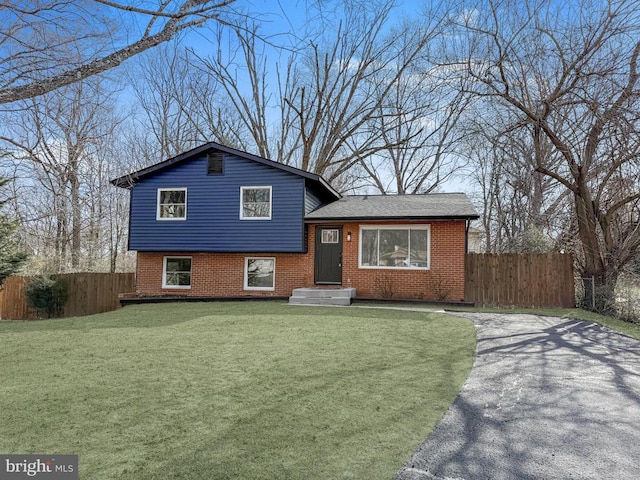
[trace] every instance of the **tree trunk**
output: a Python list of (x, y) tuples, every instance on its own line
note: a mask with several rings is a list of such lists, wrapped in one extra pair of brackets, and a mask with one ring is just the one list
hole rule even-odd
[(604, 314), (611, 314), (615, 312), (615, 291), (618, 275), (615, 269), (608, 268), (603, 259), (603, 253), (598, 231), (596, 206), (590, 200), (590, 194), (586, 193), (576, 193), (574, 197), (578, 224), (579, 236), (582, 246), (584, 261), (580, 274), (583, 280), (585, 296), (584, 303), (585, 307)]
[(78, 172), (78, 161), (75, 157), (75, 152), (73, 152), (74, 158), (70, 160), (71, 171), (69, 180), (71, 192), (71, 202), (72, 218), (71, 265), (73, 269), (78, 269), (80, 265), (81, 241), (81, 216), (80, 193), (80, 188)]

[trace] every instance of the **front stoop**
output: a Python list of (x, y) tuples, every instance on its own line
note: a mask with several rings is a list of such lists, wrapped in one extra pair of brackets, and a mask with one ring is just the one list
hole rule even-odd
[(350, 288), (302, 288), (294, 289), (290, 298), (289, 296), (289, 304), (302, 305), (335, 305), (346, 306), (351, 305), (352, 299), (356, 293), (356, 288), (348, 287)]

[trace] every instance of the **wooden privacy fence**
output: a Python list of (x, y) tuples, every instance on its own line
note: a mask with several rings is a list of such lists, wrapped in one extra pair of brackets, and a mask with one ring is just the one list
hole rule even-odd
[[(63, 316), (81, 316), (113, 310), (119, 307), (118, 294), (135, 292), (135, 274), (131, 273), (72, 273), (55, 275), (53, 277), (61, 280), (67, 284), (69, 296), (64, 308)], [(38, 318), (37, 313), (27, 306), (24, 290), (30, 277), (22, 276), (13, 276), (5, 279), (0, 292), (0, 318), (19, 320), (34, 319)]]
[(570, 254), (551, 253), (547, 254), (466, 254), (465, 300), (473, 302), (478, 306), (502, 306), (570, 308), (575, 306), (575, 294), (573, 264), (573, 258)]

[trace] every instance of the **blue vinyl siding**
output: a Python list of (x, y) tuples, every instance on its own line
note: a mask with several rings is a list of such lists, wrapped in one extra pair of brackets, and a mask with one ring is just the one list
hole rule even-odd
[(322, 202), (320, 199), (311, 188), (305, 186), (305, 215), (312, 212), (324, 204)]
[[(132, 191), (129, 248), (137, 251), (227, 252), (302, 252), (304, 235), (303, 221), (304, 211), (304, 178), (288, 172), (236, 156), (225, 155), (224, 175), (207, 175), (207, 160), (205, 156), (164, 169), (134, 185)], [(272, 220), (240, 220), (240, 186), (272, 186)], [(157, 188), (187, 188), (187, 219), (182, 221), (168, 221), (156, 220)]]

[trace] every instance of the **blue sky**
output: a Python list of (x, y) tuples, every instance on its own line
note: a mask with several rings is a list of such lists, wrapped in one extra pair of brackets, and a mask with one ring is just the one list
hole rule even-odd
[[(289, 0), (236, 0), (232, 5), (233, 9), (241, 13), (245, 13), (259, 22), (263, 33), (268, 37), (272, 39), (274, 43), (285, 42), (288, 35), (294, 36), (301, 33), (301, 28), (309, 18), (318, 15), (318, 8), (309, 7), (309, 4), (322, 4), (324, 18), (332, 21), (331, 4), (340, 4), (340, 2), (321, 0)], [(415, 19), (422, 9), (425, 0), (397, 0), (392, 11), (392, 23), (400, 22), (404, 19)], [(183, 43), (196, 48), (206, 46), (208, 37), (207, 28), (201, 29), (196, 28), (183, 38)], [(362, 2), (371, 6), (375, 3), (386, 3), (386, 1), (369, 0), (368, 2)]]

